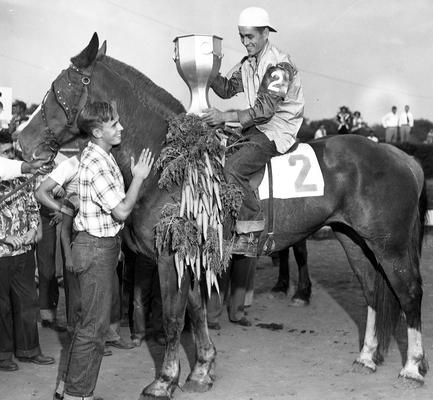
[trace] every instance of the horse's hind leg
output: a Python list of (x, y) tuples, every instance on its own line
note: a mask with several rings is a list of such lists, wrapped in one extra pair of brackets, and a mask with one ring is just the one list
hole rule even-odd
[(365, 373), (371, 372), (375, 372), (377, 368), (376, 361), (381, 361), (381, 357), (378, 353), (378, 340), (376, 334), (376, 312), (373, 307), (374, 303), (374, 286), (376, 272), (372, 264), (360, 246), (352, 241), (348, 236), (339, 232), (334, 232), (344, 249), (352, 269), (360, 282), (368, 307), (368, 313), (363, 345), (360, 354), (354, 362), (354, 371)]
[(407, 325), (407, 334), (408, 340), (407, 357), (406, 362), (399, 375), (399, 377), (407, 379), (416, 384), (416, 385), (423, 384), (425, 375), (428, 369), (428, 364), (424, 354), (421, 331), (421, 318), (422, 286), (419, 270), (419, 255), (417, 250), (413, 249), (414, 254), (409, 254), (409, 251), (405, 251), (403, 255), (399, 254), (392, 254), (380, 257), (380, 262), (404, 313)]
[(207, 325), (206, 310), (206, 306), (199, 283), (195, 282), (194, 288), (190, 290), (187, 309), (192, 323), (196, 349), (196, 362), (183, 387), (183, 390), (193, 392), (204, 392), (210, 390), (213, 385), (216, 353), (216, 349), (209, 336)]
[(294, 295), (292, 296), (290, 305), (297, 306), (304, 306), (309, 305), (310, 301), (311, 293), (311, 282), (309, 277), (308, 266), (308, 255), (307, 251), (306, 238), (305, 240), (300, 241), (293, 245), (293, 250), (294, 254), (298, 267), (298, 282), (296, 291)]
[(149, 399), (157, 399), (162, 400), (171, 399), (172, 394), (178, 385), (180, 370), (180, 365), (179, 350), (180, 338), (184, 325), (184, 318), (190, 284), (190, 275), (188, 269), (185, 269), (184, 277), (181, 282), (181, 287), (178, 288), (176, 271), (172, 256), (161, 256), (158, 261), (163, 309), (163, 323), (166, 336), (166, 346), (163, 363), (160, 371), (157, 377), (151, 384), (144, 388), (140, 400)]

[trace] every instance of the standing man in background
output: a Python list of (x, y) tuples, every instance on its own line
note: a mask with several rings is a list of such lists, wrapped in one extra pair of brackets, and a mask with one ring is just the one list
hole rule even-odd
[(398, 128), (399, 118), (397, 114), (397, 107), (392, 105), (391, 111), (385, 115), (382, 119), (382, 125), (385, 129), (385, 141), (388, 143), (396, 143), (398, 140)]
[(410, 109), (409, 105), (405, 105), (404, 112), (400, 114), (399, 120), (400, 138), (401, 142), (407, 142), (411, 141), (410, 138), (410, 134), (411, 130), (414, 125), (414, 119), (412, 113), (408, 110)]

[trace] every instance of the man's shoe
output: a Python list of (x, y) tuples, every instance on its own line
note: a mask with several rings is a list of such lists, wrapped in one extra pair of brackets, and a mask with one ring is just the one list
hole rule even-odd
[(242, 255), (253, 258), (257, 257), (258, 249), (258, 237), (260, 232), (255, 233), (251, 233), (241, 234), (237, 234), (234, 241), (233, 246), (231, 253), (233, 254)]
[(49, 356), (45, 356), (41, 354), (31, 357), (17, 357), (18, 361), (28, 363), (32, 363), (40, 365), (47, 365), (52, 364), (56, 361), (55, 360), (54, 358)]
[(230, 322), (236, 324), (247, 327), (251, 326), (252, 324), (246, 317), (242, 317), (241, 319), (236, 321), (230, 320)]
[(220, 330), (221, 328), (221, 324), (220, 326), (219, 322), (210, 322), (208, 321), (207, 323), (208, 329), (213, 330)]
[(64, 332), (68, 329), (66, 327), (58, 324), (57, 321), (43, 320), (41, 322), (41, 326), (45, 328), (49, 328), (57, 332)]
[(106, 341), (106, 346), (111, 346), (120, 349), (131, 349), (135, 347), (132, 343), (128, 342), (127, 342), (122, 338), (120, 338), (120, 339), (112, 341)]
[(15, 371), (19, 369), (18, 365), (13, 361), (11, 360), (0, 360), (0, 370), (2, 371), (6, 371), (10, 372)]
[(113, 354), (111, 350), (106, 347), (104, 347), (104, 351), (103, 356), (111, 356)]

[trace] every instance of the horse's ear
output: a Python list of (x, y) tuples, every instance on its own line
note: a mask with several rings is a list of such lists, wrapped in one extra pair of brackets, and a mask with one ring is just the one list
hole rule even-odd
[(99, 41), (97, 33), (95, 32), (86, 48), (83, 50), (75, 57), (71, 58), (71, 62), (78, 68), (86, 68), (90, 66), (96, 59), (97, 53), (98, 53)]
[(105, 56), (106, 52), (107, 46), (106, 40), (105, 39), (102, 45), (99, 49), (97, 54), (96, 59), (98, 59), (102, 56)]

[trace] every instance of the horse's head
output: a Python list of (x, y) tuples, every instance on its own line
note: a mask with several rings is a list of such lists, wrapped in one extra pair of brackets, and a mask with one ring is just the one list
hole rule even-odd
[(88, 100), (91, 91), (95, 89), (92, 82), (94, 67), (99, 57), (105, 55), (106, 49), (106, 42), (98, 50), (99, 42), (96, 32), (86, 48), (79, 54), (71, 59), (71, 65), (55, 79), (40, 105), (19, 135), (19, 142), (24, 160), (41, 159), (50, 160), (55, 157), (61, 145), (71, 140), (79, 134), (76, 124), (76, 117)]

